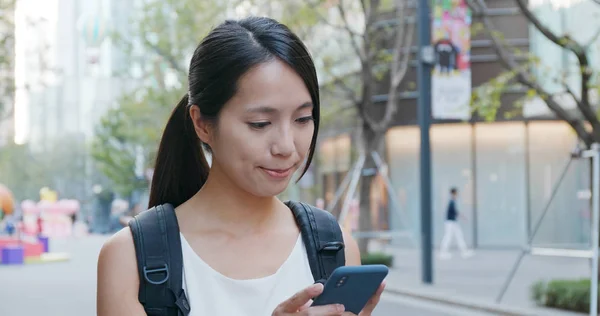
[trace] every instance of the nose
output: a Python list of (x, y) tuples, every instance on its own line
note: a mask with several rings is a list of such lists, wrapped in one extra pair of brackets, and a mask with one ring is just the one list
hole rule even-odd
[(285, 127), (279, 130), (275, 136), (274, 134), (274, 140), (271, 147), (271, 151), (272, 155), (277, 156), (288, 157), (292, 155), (295, 149), (294, 137), (293, 132), (289, 127)]

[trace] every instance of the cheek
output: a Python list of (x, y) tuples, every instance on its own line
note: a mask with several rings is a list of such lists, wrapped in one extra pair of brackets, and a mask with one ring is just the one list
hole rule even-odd
[(312, 140), (312, 139), (314, 132), (314, 125), (312, 125), (305, 128), (303, 128), (298, 134), (297, 141), (296, 141), (298, 153), (302, 155), (303, 160), (308, 154), (308, 153)]
[(256, 164), (257, 157), (261, 157), (264, 145), (264, 142), (258, 137), (248, 132), (244, 125), (240, 124), (231, 124), (232, 127), (225, 130), (221, 130), (219, 136), (216, 140), (216, 144), (215, 155), (218, 155), (218, 159), (223, 162), (223, 168), (230, 169), (235, 169), (236, 174), (240, 172), (239, 168), (246, 168), (250, 164)]

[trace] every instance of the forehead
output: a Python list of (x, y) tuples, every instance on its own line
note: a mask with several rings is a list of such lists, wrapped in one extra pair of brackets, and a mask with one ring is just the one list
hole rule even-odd
[(301, 105), (312, 102), (310, 94), (301, 77), (288, 65), (278, 60), (274, 60), (269, 62), (261, 64), (251, 69), (239, 79), (238, 84), (237, 91), (234, 97), (227, 103), (232, 110), (242, 110), (244, 111), (267, 107), (280, 111), (295, 110)]

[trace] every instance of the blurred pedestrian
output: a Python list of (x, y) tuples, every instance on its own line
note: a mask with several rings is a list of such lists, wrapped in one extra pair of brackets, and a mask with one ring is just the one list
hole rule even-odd
[(457, 208), (457, 204), (458, 190), (455, 188), (451, 188), (450, 193), (450, 200), (447, 207), (444, 230), (444, 235), (441, 242), (440, 251), (440, 257), (443, 259), (451, 259), (451, 254), (449, 249), (452, 239), (455, 239), (463, 257), (469, 257), (473, 255), (473, 251), (468, 249), (465, 241), (463, 232), (458, 221), (459, 217), (465, 219), (467, 218), (460, 214)]

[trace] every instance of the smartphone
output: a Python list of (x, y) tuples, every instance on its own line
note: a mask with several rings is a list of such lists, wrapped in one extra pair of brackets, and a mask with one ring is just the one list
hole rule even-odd
[(365, 306), (370, 298), (374, 295), (380, 285), (388, 274), (389, 270), (386, 265), (365, 265), (363, 266), (343, 266), (335, 269), (324, 285), (324, 289), (322, 293), (313, 300), (312, 306), (316, 306), (334, 304), (341, 304), (345, 306), (345, 310), (358, 315)]

